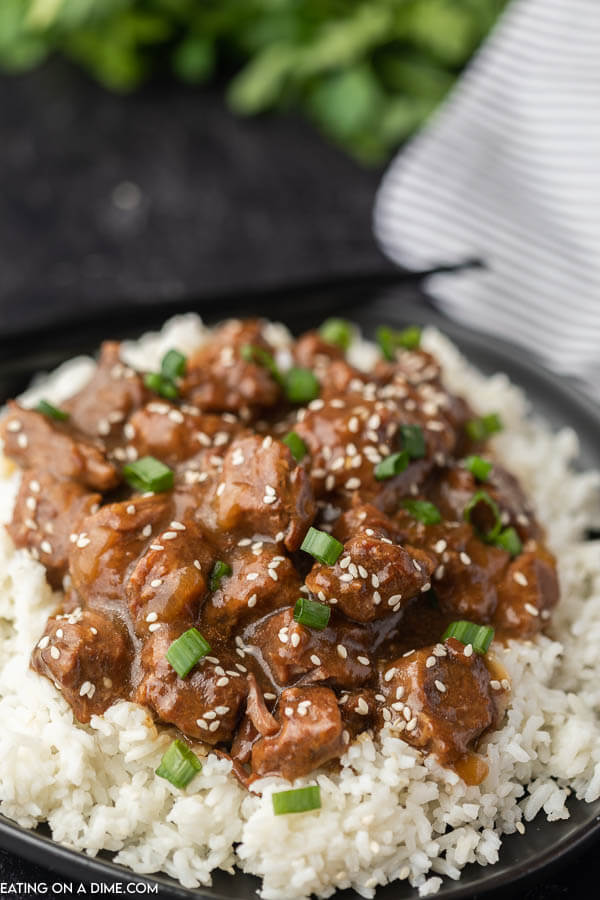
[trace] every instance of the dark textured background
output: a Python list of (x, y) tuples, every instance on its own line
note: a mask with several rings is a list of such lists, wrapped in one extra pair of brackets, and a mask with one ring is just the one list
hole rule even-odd
[[(67, 329), (70, 317), (122, 304), (161, 303), (167, 316), (169, 302), (191, 296), (202, 298), (240, 290), (342, 278), (381, 276), (392, 271), (372, 240), (370, 221), (373, 198), (381, 173), (362, 169), (317, 136), (306, 122), (290, 116), (239, 121), (226, 111), (217, 91), (194, 91), (175, 86), (155, 85), (134, 97), (112, 97), (63, 65), (53, 64), (30, 76), (0, 79), (0, 337), (62, 321)], [(600, 873), (598, 854), (594, 849), (559, 873), (524, 891), (515, 889), (502, 895), (520, 900), (559, 900), (597, 896)], [(53, 875), (0, 849), (0, 885), (23, 881), (53, 882)]]

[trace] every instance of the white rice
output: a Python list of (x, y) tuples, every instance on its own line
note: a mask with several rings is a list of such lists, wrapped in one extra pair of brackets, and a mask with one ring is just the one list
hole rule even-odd
[[(233, 871), (234, 865), (263, 879), (262, 896), (271, 900), (330, 896), (336, 888), (354, 887), (362, 896), (373, 897), (376, 885), (407, 878), (423, 897), (438, 891), (442, 876), (456, 879), (466, 863), (494, 864), (503, 838), (540, 814), (552, 820), (568, 817), (565, 802), (570, 791), (588, 802), (600, 797), (600, 544), (583, 541), (583, 528), (600, 520), (599, 475), (574, 473), (573, 465), (578, 449), (576, 434), (566, 428), (554, 434), (534, 417), (522, 393), (501, 374), (487, 379), (470, 367), (445, 337), (427, 328), (423, 344), (443, 361), (447, 386), (468, 398), (477, 411), (499, 410), (508, 428), (493, 440), (497, 456), (520, 477), (548, 531), (549, 545), (558, 556), (563, 599), (552, 623), (552, 634), (497, 650), (513, 681), (512, 700), (503, 729), (492, 733), (481, 749), (490, 769), (482, 785), (469, 788), (457, 777), (386, 731), (375, 741), (363, 734), (345, 753), (339, 774), (319, 773), (296, 783), (320, 783), (322, 804), (320, 811), (274, 818), (270, 794), (290, 785), (272, 776), (255, 784), (262, 797), (243, 791), (229, 771), (229, 763), (208, 754), (202, 771), (185, 791), (177, 790), (153, 773), (173, 734), (157, 730), (143, 708), (121, 701), (85, 727), (74, 722), (70, 707), (50, 683), (28, 669), (30, 653), (58, 599), (46, 585), (43, 567), (14, 545), (0, 528), (0, 812), (28, 828), (48, 820), (55, 840), (93, 855), (102, 849), (118, 851), (116, 859), (139, 873), (164, 871), (189, 888), (210, 884), (213, 868)], [(127, 361), (150, 368), (171, 345), (189, 352), (210, 333), (194, 315), (169, 321), (161, 333), (124, 346)], [(89, 378), (91, 362), (81, 359), (62, 367), (43, 386), (44, 397), (58, 403)], [(9, 521), (20, 474), (0, 456), (0, 521)], [(369, 365), (373, 348), (360, 340), (352, 350), (353, 361)], [(286, 332), (273, 325), (271, 337), (285, 354)], [(36, 401), (40, 387), (27, 392), (25, 402)]]

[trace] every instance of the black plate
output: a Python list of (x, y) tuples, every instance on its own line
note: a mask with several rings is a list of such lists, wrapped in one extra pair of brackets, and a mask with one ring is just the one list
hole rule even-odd
[[(92, 351), (104, 337), (134, 336), (157, 326), (176, 311), (199, 310), (209, 321), (232, 314), (262, 314), (285, 321), (295, 332), (314, 326), (327, 315), (339, 312), (358, 321), (369, 335), (381, 321), (398, 326), (411, 322), (436, 324), (450, 336), (472, 362), (488, 375), (501, 370), (526, 391), (536, 410), (554, 426), (568, 425), (577, 431), (581, 444), (580, 465), (585, 468), (600, 466), (597, 436), (600, 432), (600, 409), (567, 382), (543, 369), (529, 354), (499, 340), (459, 327), (445, 320), (431, 306), (413, 282), (390, 288), (359, 283), (341, 285), (329, 284), (253, 296), (218, 298), (211, 302), (115, 309), (93, 318), (37, 333), (33, 331), (0, 343), (0, 401), (22, 389), (35, 372), (52, 367), (75, 353)], [(526, 834), (505, 837), (497, 866), (467, 866), (459, 882), (445, 880), (438, 897), (448, 900), (492, 893), (527, 878), (535, 878), (542, 870), (565, 862), (600, 834), (600, 800), (590, 804), (570, 800), (570, 819), (549, 824), (542, 818), (527, 826)], [(141, 877), (112, 862), (109, 853), (92, 858), (54, 843), (45, 826), (32, 833), (0, 816), (0, 834), (5, 848), (73, 879), (111, 882), (144, 881), (157, 882), (163, 897), (255, 900), (259, 879), (239, 873), (232, 877), (222, 872), (215, 873), (213, 887), (189, 891), (164, 875)], [(406, 883), (394, 883), (377, 890), (377, 900), (399, 900), (418, 896)], [(350, 890), (337, 893), (338, 900), (358, 900), (358, 894)]]

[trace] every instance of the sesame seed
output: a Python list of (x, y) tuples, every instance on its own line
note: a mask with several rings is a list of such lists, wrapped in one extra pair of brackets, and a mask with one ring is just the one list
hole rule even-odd
[(385, 672), (384, 677), (384, 681), (388, 682), (393, 678), (396, 672), (397, 671), (395, 667), (392, 667)]
[(447, 547), (447, 542), (442, 539), (437, 541), (433, 548), (436, 553), (441, 553), (445, 551)]
[(247, 604), (249, 608), (252, 608), (256, 605), (257, 601), (257, 595), (255, 592), (254, 595), (253, 593), (249, 599), (248, 598)]
[(28, 439), (27, 435), (23, 432), (18, 435), (17, 439), (17, 443), (19, 447), (23, 449), (27, 448), (28, 444)]
[[(98, 629), (93, 626), (91, 626), (90, 629), (91, 634), (95, 636), (98, 634)], [(58, 636), (58, 631), (57, 634)], [(62, 637), (62, 634), (61, 635)]]
[(368, 577), (368, 573), (366, 569), (361, 565), (359, 565), (358, 568), (358, 573), (360, 574), (361, 578), (365, 579)]
[(357, 656), (357, 661), (363, 665), (368, 666), (370, 663), (369, 659), (365, 656)]
[(472, 656), (473, 652), (473, 648), (471, 644), (470, 643), (466, 645), (465, 646), (463, 652), (464, 656), (468, 657)]
[(150, 583), (151, 587), (155, 587), (154, 588), (158, 587), (163, 583), (161, 578), (154, 578)]
[(180, 522), (176, 521), (172, 521), (170, 524), (170, 528), (177, 531), (182, 531), (186, 530), (186, 526)]
[(7, 427), (7, 431), (15, 433), (20, 431), (22, 427), (22, 423), (17, 419), (13, 419), (8, 422)]
[(81, 686), (79, 692), (79, 696), (83, 696), (87, 694), (90, 687), (91, 687), (91, 683), (88, 681), (84, 681)]
[(429, 668), (434, 667), (437, 661), (435, 656), (429, 656), (426, 660), (426, 668)]
[(501, 680), (501, 684), (504, 689), (506, 690), (510, 690), (510, 683), (508, 679), (505, 678)]
[(365, 700), (361, 697), (359, 697), (357, 703), (356, 710), (358, 714), (362, 715), (366, 715), (369, 713), (369, 709), (368, 705)]
[(379, 579), (377, 575), (372, 573), (371, 578), (371, 584), (373, 588), (378, 588), (379, 586)]
[(500, 690), (501, 686), (500, 681), (494, 679), (490, 681), (490, 685), (493, 690)]
[[(43, 552), (47, 554), (51, 554), (52, 552), (52, 547), (50, 543), (46, 540), (43, 540), (40, 545), (40, 548)], [(78, 544), (79, 546), (79, 542), (78, 540)]]
[(418, 717), (414, 717), (407, 723), (406, 727), (406, 731), (413, 732), (417, 726), (418, 721), (417, 718)]
[(410, 649), (402, 654), (403, 658), (409, 657), (415, 653), (415, 651), (414, 649)]
[(375, 605), (379, 605), (380, 604), (382, 599), (380, 594), (379, 591), (374, 591), (373, 596), (372, 594), (374, 606)]
[(160, 622), (156, 622), (154, 623), (149, 625), (149, 632), (153, 633), (161, 627), (161, 623)]
[(165, 549), (164, 548), (161, 544), (156, 543), (152, 543), (151, 545), (150, 543), (150, 549), (157, 551), (161, 551)]
[(349, 556), (345, 556), (340, 560), (339, 564), (340, 568), (345, 569), (349, 566), (351, 562), (351, 558)]
[(539, 615), (539, 611), (535, 606), (528, 602), (524, 604), (525, 611), (526, 610), (530, 615), (538, 617)]
[(300, 635), (296, 632), (294, 632), (291, 636), (290, 640), (293, 647), (298, 647), (298, 646), (300, 642)]
[(103, 683), (104, 687), (108, 689), (111, 688), (113, 683), (111, 678), (107, 676), (103, 676)]
[(317, 655), (313, 654), (312, 656), (311, 654), (310, 660), (315, 666), (319, 666), (321, 665), (321, 661), (320, 659)]
[(441, 693), (445, 693), (446, 691), (446, 687), (443, 682), (439, 680), (435, 680), (435, 686)]
[(525, 575), (521, 572), (516, 572), (512, 575), (515, 582), (522, 586), (528, 586), (528, 581)]
[(217, 678), (216, 685), (218, 687), (222, 687), (226, 686), (229, 682), (229, 678), (227, 676), (223, 676), (218, 679)]
[(148, 537), (151, 535), (152, 531), (152, 526), (148, 523), (142, 530), (142, 536), (144, 537)]
[(389, 722), (390, 722), (392, 717), (390, 712), (387, 708), (383, 708), (382, 710), (382, 714), (384, 721)]
[(39, 640), (38, 645), (37, 645), (39, 649), (46, 649), (50, 641), (49, 635), (45, 635)]
[(197, 726), (204, 730), (208, 730), (208, 724), (202, 719), (197, 719), (196, 722)]
[(154, 611), (149, 613), (148, 613), (146, 617), (146, 622), (150, 623), (155, 622), (156, 622), (158, 618), (158, 614)]
[(459, 556), (460, 560), (463, 564), (467, 566), (471, 564), (471, 559), (467, 553), (463, 551), (462, 550)]
[(336, 648), (338, 654), (342, 659), (346, 659), (348, 654), (347, 650), (343, 644), (338, 644)]
[(345, 484), (345, 488), (349, 490), (357, 490), (361, 485), (361, 480), (355, 477), (351, 477), (353, 478), (348, 479)]
[(60, 651), (57, 647), (53, 646), (50, 649), (50, 654), (52, 658), (56, 660), (59, 659), (60, 655)]
[(91, 542), (89, 537), (84, 533), (82, 533), (76, 542), (76, 546), (81, 549), (87, 547)]
[(518, 832), (522, 835), (525, 834), (525, 827), (521, 821), (519, 821), (515, 823), (515, 827)]
[(29, 489), (34, 493), (39, 493), (41, 489), (41, 487), (38, 481), (36, 480), (31, 480), (29, 483)]
[(162, 534), (160, 540), (172, 540), (176, 539), (178, 535), (176, 531), (167, 531)]
[(246, 576), (246, 580), (250, 581), (254, 581), (259, 578), (259, 573), (257, 572), (249, 572)]
[(216, 732), (220, 726), (220, 720), (217, 719), (209, 724), (209, 731), (212, 732)]

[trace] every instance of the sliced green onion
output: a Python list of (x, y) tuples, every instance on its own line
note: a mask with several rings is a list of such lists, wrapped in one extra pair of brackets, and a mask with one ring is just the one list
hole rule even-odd
[(287, 398), (291, 403), (302, 404), (306, 404), (318, 397), (320, 393), (320, 383), (312, 371), (308, 369), (299, 367), (293, 367), (283, 374), (283, 385)]
[[(484, 541), (493, 542), (500, 533), (502, 526), (499, 507), (493, 498), (485, 490), (478, 490), (473, 495), (465, 507), (464, 512), (464, 519), (472, 525), (477, 533)], [(488, 528), (482, 527), (474, 520), (473, 515), (478, 507), (483, 504), (482, 509), (485, 507), (490, 511), (493, 517), (492, 525)]]
[(313, 527), (310, 527), (301, 545), (301, 549), (308, 553), (320, 562), (326, 565), (334, 565), (343, 550), (343, 544), (327, 533), (319, 530)]
[(324, 341), (339, 347), (346, 352), (352, 341), (353, 333), (353, 327), (348, 321), (340, 318), (328, 318), (321, 326), (319, 330), (320, 335)]
[(411, 459), (421, 458), (425, 456), (426, 448), (425, 440), (422, 428), (418, 425), (401, 425), (399, 429), (402, 440), (402, 445)]
[(409, 513), (414, 518), (423, 523), (429, 525), (437, 524), (442, 521), (441, 514), (435, 505), (429, 501), (406, 499), (402, 501), (402, 505)]
[(164, 356), (161, 363), (161, 372), (164, 377), (173, 381), (177, 378), (182, 376), (185, 372), (187, 361), (187, 357), (175, 349), (170, 349)]
[(232, 571), (231, 566), (220, 560), (215, 563), (210, 576), (210, 590), (214, 592), (219, 588), (221, 580), (225, 575), (230, 575)]
[(516, 530), (512, 527), (507, 527), (501, 531), (494, 541), (495, 546), (505, 550), (513, 557), (514, 557), (520, 554), (523, 546), (520, 538)]
[(377, 480), (385, 480), (394, 476), (400, 473), (406, 469), (409, 463), (409, 455), (405, 449), (386, 457), (377, 464), (374, 470), (374, 475)]
[(172, 668), (176, 671), (180, 678), (185, 678), (198, 661), (210, 652), (211, 648), (207, 641), (197, 629), (193, 627), (186, 631), (172, 643), (166, 653), (166, 657)]
[(398, 331), (387, 326), (382, 326), (377, 329), (376, 336), (377, 341), (385, 358), (390, 361), (395, 360), (396, 349), (401, 348), (411, 350), (417, 349), (420, 345), (421, 335), (421, 329), (417, 326), (410, 326), (404, 330)]
[(321, 808), (321, 804), (320, 789), (319, 785), (313, 785), (300, 788), (278, 792), (272, 795), (272, 802), (274, 814), (279, 815), (303, 812)]
[(442, 636), (442, 642), (452, 637), (466, 645), (470, 643), (474, 651), (482, 655), (486, 653), (494, 637), (494, 629), (490, 626), (483, 626), (467, 621), (457, 621), (450, 624)]
[(146, 456), (124, 466), (122, 471), (125, 479), (133, 488), (142, 491), (160, 492), (169, 490), (173, 487), (174, 473), (170, 468), (152, 456)]
[(305, 457), (308, 452), (308, 448), (302, 438), (295, 432), (291, 431), (282, 439), (283, 443), (287, 445), (297, 463), (299, 462)]
[(490, 413), (476, 419), (469, 420), (465, 425), (465, 429), (469, 437), (475, 441), (483, 441), (495, 433), (502, 431), (503, 425), (500, 416), (496, 413)]
[(274, 358), (269, 352), (262, 347), (256, 345), (246, 344), (241, 347), (240, 351), (240, 355), (243, 360), (259, 365), (268, 370), (271, 375), (278, 383), (282, 383), (282, 376), (278, 368)]
[(293, 617), (298, 623), (316, 630), (323, 630), (328, 625), (331, 613), (331, 608), (323, 603), (317, 602), (305, 597), (300, 597), (295, 604)]
[(183, 788), (188, 785), (195, 776), (202, 768), (201, 762), (185, 743), (178, 739), (173, 741), (163, 756), (156, 772), (158, 776), (166, 779), (176, 787)]
[(48, 417), (58, 421), (65, 421), (69, 419), (70, 414), (54, 406), (45, 400), (41, 399), (36, 407), (36, 411)]
[(174, 399), (178, 397), (179, 393), (178, 389), (171, 379), (167, 378), (160, 373), (150, 372), (145, 374), (144, 379), (145, 386), (157, 393), (161, 396), (168, 399)]
[(477, 480), (482, 481), (486, 481), (493, 466), (492, 463), (475, 454), (466, 458), (463, 465), (474, 475)]

